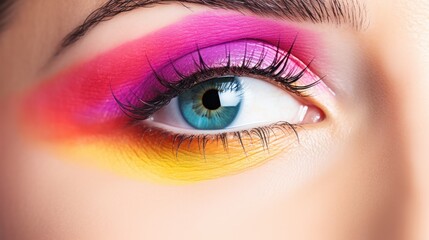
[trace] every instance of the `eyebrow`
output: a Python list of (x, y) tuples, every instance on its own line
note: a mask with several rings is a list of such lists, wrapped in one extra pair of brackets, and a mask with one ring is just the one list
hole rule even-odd
[(132, 11), (137, 8), (147, 8), (162, 4), (178, 2), (188, 8), (185, 4), (193, 4), (202, 5), (214, 8), (241, 11), (246, 10), (258, 15), (267, 16), (271, 16), (300, 22), (327, 23), (338, 25), (348, 24), (353, 28), (357, 30), (363, 29), (367, 24), (367, 13), (366, 6), (358, 0), (263, 0), (236, 0), (234, 1), (228, 0), (135, 0), (110, 0), (91, 13), (80, 26), (76, 28), (64, 38), (56, 55), (66, 48), (73, 44), (83, 37), (86, 33), (100, 23), (111, 19), (120, 13)]

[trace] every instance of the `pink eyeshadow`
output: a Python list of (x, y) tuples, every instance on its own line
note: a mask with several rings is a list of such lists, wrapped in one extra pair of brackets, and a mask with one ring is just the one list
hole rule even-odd
[[(123, 123), (127, 120), (119, 117), (123, 115), (112, 95), (112, 91), (131, 89), (144, 81), (153, 68), (157, 71), (170, 62), (196, 51), (197, 48), (201, 49), (233, 41), (245, 39), (262, 42), (277, 46), (286, 51), (294, 44), (293, 55), (305, 63), (310, 62), (318, 53), (317, 35), (297, 28), (283, 22), (257, 17), (226, 13), (215, 13), (211, 12), (188, 17), (175, 24), (127, 43), (101, 55), (85, 63), (77, 64), (70, 68), (47, 80), (28, 97), (27, 105), (23, 107), (31, 110), (26, 112), (34, 122), (46, 123), (50, 124), (54, 122), (69, 132), (80, 130), (96, 132), (109, 126), (113, 126)], [(149, 58), (151, 65), (147, 64)]]

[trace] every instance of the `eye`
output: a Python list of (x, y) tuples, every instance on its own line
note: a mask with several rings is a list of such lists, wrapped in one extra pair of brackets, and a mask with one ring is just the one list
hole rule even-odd
[(312, 117), (311, 121), (318, 121), (322, 117), (312, 108), (302, 103), (286, 91), (266, 81), (250, 77), (232, 76), (224, 76), (207, 80), (184, 92), (174, 99), (166, 106), (154, 114), (150, 119), (152, 124), (171, 131), (192, 133), (193, 128), (195, 133), (211, 133), (206, 130), (216, 130), (233, 131), (265, 126), (281, 122), (287, 122), (291, 124), (303, 124), (309, 111), (313, 111)]
[[(329, 109), (332, 93), (319, 76), (313, 73), (311, 63), (321, 45), (317, 43), (317, 36), (276, 21), (238, 15), (233, 17), (234, 21), (224, 25), (225, 16), (212, 16), (219, 20), (208, 26), (200, 25), (204, 15), (183, 21), (123, 45), (87, 62), (75, 65), (48, 80), (26, 99), (25, 119), (30, 119), (35, 129), (43, 129), (42, 136), (46, 133), (54, 135), (54, 142), (60, 146), (65, 158), (79, 161), (83, 159), (96, 165), (133, 178), (162, 182), (185, 183), (207, 180), (237, 174), (260, 165), (279, 156), (284, 159), (291, 155), (298, 156), (303, 153), (301, 133), (309, 129), (316, 131), (319, 122), (324, 121), (326, 113), (321, 109)], [(175, 36), (181, 36), (181, 41), (170, 41)], [(236, 28), (245, 24), (248, 28)]]
[[(139, 142), (138, 146), (132, 149), (141, 156), (154, 156), (147, 167), (159, 175), (182, 181), (188, 181), (214, 178), (239, 171), (244, 168), (258, 165), (274, 156), (296, 141), (299, 134), (298, 127), (304, 124), (312, 124), (323, 120), (323, 112), (313, 104), (306, 93), (319, 83), (319, 78), (312, 74), (306, 65), (292, 55), (292, 47), (286, 51), (272, 45), (256, 40), (240, 40), (203, 48), (197, 48), (194, 52), (170, 61), (166, 64), (157, 66), (148, 58), (147, 60), (152, 72), (141, 84), (130, 88), (120, 88), (116, 92), (113, 87), (112, 94), (124, 113), (131, 119), (130, 129), (135, 137), (134, 142)], [(165, 168), (157, 165), (167, 165), (168, 173), (163, 172)]]
[(242, 40), (196, 50), (157, 69), (149, 63), (152, 69), (152, 75), (146, 79), (144, 84), (127, 91), (133, 94), (125, 94), (125, 98), (115, 97), (118, 103), (126, 114), (137, 121), (143, 120), (143, 124), (163, 129), (172, 133), (184, 133), (192, 136), (204, 134), (208, 137), (215, 137), (209, 134), (226, 133), (284, 123), (289, 127), (301, 124), (319, 122), (323, 117), (323, 113), (311, 104), (305, 103), (304, 95), (306, 91), (318, 84), (318, 80), (308, 71), (308, 67), (292, 55), (292, 46), (288, 51), (284, 51), (277, 47), (253, 40)]

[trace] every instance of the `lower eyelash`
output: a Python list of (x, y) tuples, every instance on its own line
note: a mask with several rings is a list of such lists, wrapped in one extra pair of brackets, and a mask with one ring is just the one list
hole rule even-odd
[[(253, 146), (256, 144), (260, 144), (263, 151), (269, 152), (269, 146), (273, 137), (276, 138), (282, 137), (275, 132), (280, 132), (283, 136), (294, 135), (299, 143), (299, 136), (297, 131), (298, 125), (291, 124), (287, 122), (278, 122), (267, 126), (257, 127), (247, 130), (228, 132), (213, 134), (196, 134), (196, 135), (177, 133), (172, 132), (162, 129), (156, 128), (157, 132), (161, 131), (162, 139), (158, 139), (159, 143), (157, 144), (162, 144), (166, 141), (172, 139), (172, 152), (178, 159), (179, 150), (189, 150), (191, 145), (197, 144), (200, 153), (205, 159), (206, 155), (206, 148), (209, 144), (213, 144), (217, 145), (222, 144), (224, 150), (227, 154), (229, 150), (230, 141), (234, 141), (238, 142), (245, 155), (247, 156), (247, 145)], [(141, 134), (140, 138), (150, 137), (154, 131), (154, 127), (143, 125), (141, 130)], [(160, 136), (158, 132), (156, 136)]]

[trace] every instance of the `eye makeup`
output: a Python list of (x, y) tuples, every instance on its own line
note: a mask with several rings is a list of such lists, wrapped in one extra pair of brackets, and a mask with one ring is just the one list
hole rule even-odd
[(313, 121), (304, 120), (296, 123), (280, 121), (237, 131), (211, 133), (179, 134), (150, 124), (151, 117), (171, 100), (204, 81), (223, 76), (250, 76), (261, 79), (284, 89), (285, 94), (292, 94), (308, 103), (304, 97), (311, 88), (310, 95), (315, 91), (330, 96), (330, 89), (310, 70), (309, 65), (318, 52), (317, 35), (281, 22), (258, 17), (215, 12), (188, 17), (177, 23), (120, 46), (86, 62), (76, 64), (45, 81), (25, 98), (23, 118), (29, 126), (38, 125), (41, 131), (36, 131), (36, 135), (44, 135), (47, 139), (58, 141), (62, 152), (70, 158), (94, 162), (116, 172), (137, 177), (184, 182), (191, 182), (211, 179), (236, 173), (261, 164), (281, 153), (296, 142), (297, 132), (296, 127), (300, 124), (320, 121), (324, 114), (310, 103), (312, 114), (320, 118)]
[(308, 67), (291, 55), (293, 46), (286, 52), (279, 48), (263, 42), (248, 39), (225, 43), (201, 49), (199, 47), (193, 52), (168, 63), (159, 70), (154, 69), (148, 60), (151, 67), (151, 74), (135, 87), (131, 88), (125, 88), (121, 87), (112, 89), (114, 97), (118, 104), (127, 115), (135, 119), (144, 120), (160, 109), (174, 97), (180, 95), (185, 91), (205, 80), (220, 76), (231, 75), (253, 75), (258, 77), (262, 77), (276, 85), (290, 92), (299, 96), (305, 95), (305, 91), (318, 84), (320, 79), (307, 70)]
[(174, 134), (159, 128), (152, 128), (140, 125), (101, 137), (84, 138), (67, 142), (58, 148), (60, 153), (72, 161), (86, 165), (89, 164), (134, 179), (166, 184), (183, 184), (199, 182), (235, 174), (257, 167), (274, 158), (284, 151), (292, 150), (298, 144), (293, 128), (285, 123), (278, 123), (273, 125), (237, 132), (212, 135), (188, 135)]

